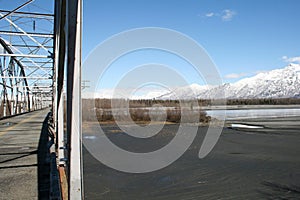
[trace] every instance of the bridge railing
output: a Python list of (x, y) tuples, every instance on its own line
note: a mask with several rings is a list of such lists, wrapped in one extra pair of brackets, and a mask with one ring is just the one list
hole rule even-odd
[[(62, 182), (62, 193), (65, 198), (67, 193), (69, 199), (83, 199), (82, 160), (81, 115), (81, 57), (82, 20), (82, 0), (69, 0), (65, 1), (61, 0), (56, 0), (55, 9), (55, 42), (54, 81), (54, 95), (53, 107), (56, 131), (56, 136), (59, 170), (62, 179), (68, 183)], [(66, 95), (64, 95), (64, 77), (66, 77)], [(64, 113), (64, 103), (66, 100), (66, 113)], [(64, 114), (66, 114), (66, 121), (64, 122)], [(66, 125), (66, 131), (64, 131), (64, 124)]]
[[(47, 107), (52, 107), (52, 117), (55, 142), (55, 151), (57, 160), (57, 164), (60, 174), (63, 199), (83, 199), (82, 177), (81, 118), (81, 48), (82, 26), (82, 0), (54, 0), (54, 10), (52, 13), (30, 12), (21, 12), (22, 8), (30, 5), (34, 1), (30, 0), (21, 5), (16, 5), (15, 9), (11, 10), (0, 10), (0, 58), (0, 117), (4, 116), (17, 114), (23, 112), (27, 112)], [(64, 105), (65, 100), (67, 104), (66, 115), (66, 121), (63, 120), (64, 112)], [(64, 128), (64, 123), (66, 126), (66, 132)]]

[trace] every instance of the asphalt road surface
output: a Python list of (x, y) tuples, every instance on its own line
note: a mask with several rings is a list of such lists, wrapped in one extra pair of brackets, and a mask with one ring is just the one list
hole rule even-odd
[(10, 118), (4, 120), (0, 120), (0, 200), (6, 200), (25, 199), (27, 200), (38, 199), (38, 149), (40, 138), (43, 122), (49, 110), (42, 110)]

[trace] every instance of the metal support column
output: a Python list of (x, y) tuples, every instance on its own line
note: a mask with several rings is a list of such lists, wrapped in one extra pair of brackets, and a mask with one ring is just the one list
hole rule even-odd
[(82, 157), (81, 114), (81, 48), (82, 26), (82, 0), (67, 0), (68, 30), (68, 36), (67, 75), (67, 122), (68, 146), (69, 154), (68, 158), (69, 166), (69, 198), (73, 200), (78, 200), (83, 198), (82, 175)]
[(64, 98), (63, 94), (64, 78), (65, 57), (66, 47), (66, 35), (65, 31), (66, 17), (66, 2), (61, 0), (57, 0), (56, 4), (57, 8), (57, 12), (56, 16), (58, 21), (59, 26), (57, 27), (56, 34), (57, 45), (56, 58), (56, 68), (55, 72), (56, 76), (56, 100), (55, 98), (57, 108), (56, 119), (57, 146), (58, 148), (58, 162), (60, 166), (65, 166), (65, 158), (64, 151), (65, 147), (64, 130)]

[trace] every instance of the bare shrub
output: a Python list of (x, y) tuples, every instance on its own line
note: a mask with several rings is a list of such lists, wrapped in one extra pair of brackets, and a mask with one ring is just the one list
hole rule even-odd
[(200, 122), (207, 123), (211, 121), (211, 116), (207, 116), (207, 113), (204, 111), (200, 111), (199, 114), (200, 112), (199, 120)]
[(106, 121), (114, 121), (114, 118), (111, 110), (108, 110), (98, 109), (95, 111), (97, 111), (96, 113), (98, 121), (103, 121), (101, 122)]
[(179, 123), (181, 120), (181, 110), (177, 109), (167, 109), (167, 117), (166, 121), (170, 122)]
[(183, 112), (182, 114), (180, 109), (168, 109), (167, 112), (167, 121), (177, 123), (181, 122), (185, 123), (189, 123), (196, 122), (199, 120), (199, 122), (207, 123), (208, 122), (211, 120), (210, 116), (207, 116), (207, 112), (203, 111), (183, 110)]
[(130, 109), (130, 114), (133, 121), (151, 121), (149, 114), (149, 110), (147, 109), (143, 109), (137, 108), (139, 109)]

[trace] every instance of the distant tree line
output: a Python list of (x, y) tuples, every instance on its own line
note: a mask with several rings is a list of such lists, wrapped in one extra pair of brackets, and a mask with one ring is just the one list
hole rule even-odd
[(261, 99), (228, 99), (227, 101), (227, 105), (293, 105), (300, 104), (300, 98), (263, 98)]
[[(190, 105), (195, 101), (183, 100), (182, 101), (176, 100), (169, 100), (147, 99), (134, 100), (116, 99), (83, 99), (83, 108), (92, 108), (111, 109), (111, 105), (113, 104), (117, 106), (127, 105), (131, 108), (140, 108), (151, 107), (155, 105), (160, 105), (164, 107), (180, 107), (181, 103), (188, 105), (192, 107), (197, 106), (197, 105)], [(263, 98), (259, 99), (235, 99), (219, 100), (217, 99), (213, 100), (213, 105), (223, 105), (225, 101), (227, 105), (293, 105), (300, 104), (300, 98)], [(212, 104), (212, 102), (210, 99), (198, 99), (198, 105), (201, 106), (208, 106)]]

